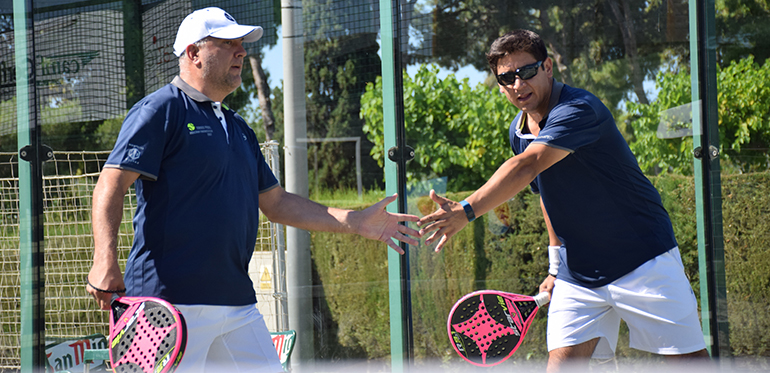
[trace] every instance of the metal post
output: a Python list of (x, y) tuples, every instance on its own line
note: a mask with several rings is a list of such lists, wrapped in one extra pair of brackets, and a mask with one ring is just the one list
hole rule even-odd
[[(380, 15), (382, 50), (383, 101), (384, 148), (388, 149), (390, 162), (385, 162), (386, 190), (387, 194), (399, 193), (399, 199), (396, 208), (398, 212), (406, 213), (406, 162), (411, 156), (406, 145), (403, 112), (402, 68), (401, 64), (399, 31), (400, 19), (399, 0), (380, 0)], [(404, 372), (413, 359), (413, 346), (409, 263), (409, 254), (408, 245), (400, 243), (406, 253), (402, 256), (388, 249), (388, 262), (391, 338), (391, 360), (393, 372)], [(389, 205), (388, 210), (393, 212), (395, 210)]]
[(35, 85), (34, 20), (32, 10), (34, 9), (32, 0), (13, 0), (14, 47), (16, 73), (17, 121), (17, 140), (20, 158), (28, 162), (28, 166), (19, 161), (20, 280), (21, 286), (21, 367), (23, 372), (43, 372), (45, 368), (45, 310), (43, 204), (42, 187), (42, 162), (48, 155), (42, 144), (37, 117), (37, 109)]
[[(305, 197), (309, 196), (307, 156), (307, 144), (299, 140), (307, 138), (304, 67), (304, 46), (303, 13), (301, 0), (281, 0), (282, 16), (284, 76), (285, 156), (286, 191)], [(310, 242), (309, 232), (292, 227), (287, 227), (286, 233), (287, 255), (287, 266), (291, 274), (287, 277), (287, 285), (289, 316), (289, 326), (297, 332), (297, 339), (293, 356), (293, 364), (302, 370), (312, 370), (311, 366), (314, 355), (312, 289)]]
[[(281, 224), (271, 223), (275, 241), (274, 250), (273, 267), (274, 279), (274, 295), (277, 313), (276, 324), (277, 331), (285, 331), (289, 329), (286, 276), (286, 247), (284, 230), (285, 226)], [(279, 144), (276, 140), (272, 140), (268, 142), (268, 148), (270, 152), (271, 169), (278, 180), (281, 180), (280, 169), (280, 153), (278, 148)]]
[(728, 357), (730, 353), (724, 259), (724, 247), (722, 225), (721, 190), (718, 123), (716, 46), (715, 27), (715, 0), (690, 0), (691, 75), (693, 110), (693, 142), (695, 158), (694, 171), (699, 256), (702, 324), (708, 350), (713, 358)]

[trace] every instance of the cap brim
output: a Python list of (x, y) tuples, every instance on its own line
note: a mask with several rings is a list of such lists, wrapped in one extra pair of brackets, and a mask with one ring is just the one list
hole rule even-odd
[(236, 39), (243, 38), (245, 42), (252, 43), (250, 42), (255, 42), (261, 38), (264, 32), (262, 27), (258, 26), (232, 25), (216, 31), (209, 36), (222, 39)]

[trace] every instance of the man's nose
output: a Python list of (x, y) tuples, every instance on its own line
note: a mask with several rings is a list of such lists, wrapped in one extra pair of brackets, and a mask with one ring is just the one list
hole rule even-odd
[(523, 79), (517, 75), (513, 84), (513, 89), (515, 90), (519, 90), (522, 86), (527, 84), (524, 79)]

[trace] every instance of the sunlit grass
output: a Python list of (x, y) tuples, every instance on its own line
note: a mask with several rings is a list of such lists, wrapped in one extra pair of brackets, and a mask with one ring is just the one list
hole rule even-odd
[(356, 189), (319, 189), (310, 192), (310, 199), (322, 204), (334, 207), (353, 209), (365, 208), (377, 202), (386, 197), (385, 190), (364, 190), (360, 197)]

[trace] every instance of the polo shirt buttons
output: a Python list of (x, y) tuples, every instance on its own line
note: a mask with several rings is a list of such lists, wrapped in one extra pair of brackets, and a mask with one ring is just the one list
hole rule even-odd
[[(214, 111), (216, 117), (220, 123), (221, 123), (227, 137), (227, 124), (225, 119), (224, 118), (224, 114), (221, 110), (221, 103), (217, 102), (212, 102), (212, 107)], [(229, 137), (228, 139), (228, 144), (229, 142)]]

